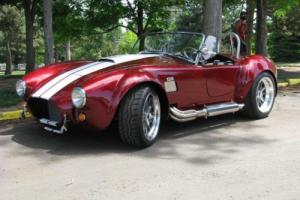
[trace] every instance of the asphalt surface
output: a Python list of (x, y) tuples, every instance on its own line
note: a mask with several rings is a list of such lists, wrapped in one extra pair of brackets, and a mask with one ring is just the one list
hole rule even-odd
[(153, 146), (147, 149), (140, 150), (125, 146), (116, 137), (109, 134), (97, 134), (83, 131), (69, 135), (60, 136), (46, 133), (33, 121), (22, 123), (0, 124), (0, 199), (31, 199), (157, 199), (250, 200), (300, 200), (300, 94), (288, 93), (287, 95), (279, 94), (273, 112), (269, 118), (261, 120), (253, 121), (234, 115), (229, 115), (212, 118), (207, 120), (203, 119), (183, 124), (168, 122), (162, 126), (160, 140)]

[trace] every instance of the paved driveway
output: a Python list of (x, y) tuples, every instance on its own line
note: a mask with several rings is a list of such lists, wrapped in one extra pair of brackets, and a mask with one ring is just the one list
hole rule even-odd
[(82, 131), (76, 134), (62, 136), (49, 134), (41, 130), (35, 122), (8, 124), (0, 124), (0, 199), (81, 199), (182, 199), (225, 200), (229, 199), (244, 200), (300, 200), (300, 94), (289, 93), (279, 95), (272, 115), (267, 119), (255, 121), (250, 121), (234, 115), (229, 115), (181, 124), (170, 122), (165, 123), (162, 128), (160, 140), (153, 146), (147, 149), (141, 150), (128, 147), (122, 144), (117, 137), (106, 134), (98, 135)]

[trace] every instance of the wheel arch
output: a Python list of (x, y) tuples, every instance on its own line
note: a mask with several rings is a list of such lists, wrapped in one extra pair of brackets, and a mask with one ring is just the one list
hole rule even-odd
[(274, 72), (270, 70), (266, 70), (264, 71), (259, 74), (258, 73), (258, 77), (261, 73), (269, 73), (273, 78), (275, 86), (276, 91), (274, 92), (276, 92), (275, 95), (276, 96), (277, 96), (278, 88), (278, 84), (276, 75), (273, 73)]
[(146, 80), (145, 81), (139, 82), (135, 84), (126, 91), (119, 100), (116, 110), (114, 118), (116, 119), (117, 116), (119, 112), (119, 109), (124, 100), (130, 93), (131, 92), (141, 87), (148, 86), (155, 90), (157, 92), (159, 99), (161, 103), (161, 108), (163, 119), (167, 119), (168, 118), (169, 108), (169, 103), (167, 95), (165, 91), (162, 86), (154, 81)]
[(269, 74), (273, 77), (277, 95), (277, 70), (275, 64), (269, 59), (263, 56), (259, 55), (253, 55), (247, 57), (240, 62), (241, 69), (237, 80), (237, 86), (235, 92), (235, 100), (240, 103), (244, 102), (244, 101), (248, 94), (252, 85), (260, 74), (264, 73), (268, 73)]

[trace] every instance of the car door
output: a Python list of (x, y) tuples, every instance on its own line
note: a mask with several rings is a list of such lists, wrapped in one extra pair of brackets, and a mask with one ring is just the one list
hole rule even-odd
[(222, 63), (214, 65), (214, 64), (207, 65), (203, 65), (204, 76), (206, 81), (206, 85), (208, 97), (208, 103), (213, 103), (230, 101), (234, 99), (234, 94), (238, 75), (239, 69), (239, 65), (235, 64), (230, 65), (226, 65), (223, 63)]

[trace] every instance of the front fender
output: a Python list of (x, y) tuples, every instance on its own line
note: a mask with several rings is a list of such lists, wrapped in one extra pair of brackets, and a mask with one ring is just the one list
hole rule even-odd
[(144, 83), (152, 83), (161, 87), (162, 89), (163, 87), (159, 80), (153, 74), (146, 71), (140, 70), (137, 71), (133, 71), (124, 75), (117, 85), (117, 90), (115, 90), (112, 100), (111, 109), (116, 109), (121, 101), (125, 96), (128, 92), (137, 86)]
[(100, 129), (104, 129), (108, 127), (114, 119), (119, 105), (122, 100), (126, 95), (129, 91), (138, 85), (145, 83), (153, 83), (162, 87), (156, 76), (151, 73), (147, 71), (141, 70), (125, 70), (125, 72), (120, 71), (110, 75), (103, 77), (99, 78), (99, 80), (92, 83), (91, 82), (87, 83), (82, 87), (86, 90), (87, 96), (87, 104), (83, 111), (87, 117), (87, 123), (93, 128)]

